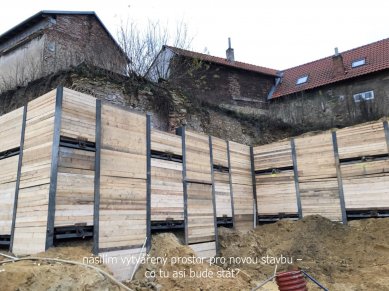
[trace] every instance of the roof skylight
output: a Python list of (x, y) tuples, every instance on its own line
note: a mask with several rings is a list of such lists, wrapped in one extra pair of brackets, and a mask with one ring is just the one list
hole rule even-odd
[(352, 68), (358, 67), (364, 65), (365, 65), (366, 61), (365, 63), (365, 58), (361, 58), (363, 59), (360, 59), (352, 61), (352, 65), (351, 63)]
[(308, 75), (304, 75), (304, 76), (299, 77), (296, 82), (296, 85), (298, 85), (306, 83), (308, 79)]

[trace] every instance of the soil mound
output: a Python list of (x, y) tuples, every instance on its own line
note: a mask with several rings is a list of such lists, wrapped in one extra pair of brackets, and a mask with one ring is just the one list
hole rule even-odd
[[(187, 262), (186, 260), (179, 262), (180, 258), (192, 258), (196, 256), (191, 248), (181, 244), (175, 235), (170, 233), (162, 233), (152, 237), (152, 247), (149, 255), (152, 257), (163, 257), (167, 259), (167, 264), (145, 264), (141, 266), (136, 274), (135, 278), (140, 281), (144, 280), (144, 275), (146, 271), (154, 271), (157, 275), (154, 279), (150, 278), (149, 281), (153, 281), (157, 290), (160, 286), (163, 290), (196, 290), (200, 291), (211, 290), (250, 290), (250, 277), (243, 273), (238, 273), (232, 278), (228, 278), (229, 270), (210, 263), (205, 260), (196, 260), (196, 262)], [(211, 271), (213, 276), (208, 276), (203, 273), (206, 269), (209, 275)], [(160, 271), (164, 272), (163, 274), (168, 277), (159, 276)], [(180, 277), (174, 277), (175, 274)], [(132, 287), (135, 287), (133, 282)]]
[(319, 280), (331, 290), (389, 290), (389, 219), (369, 219), (349, 222), (346, 226), (329, 220), (320, 216), (309, 216), (299, 221), (280, 221), (276, 223), (260, 226), (246, 234), (239, 233), (228, 229), (220, 229), (221, 255), (225, 257), (247, 256), (252, 257), (278, 257), (282, 256), (294, 259), (292, 264), (237, 264), (229, 266), (242, 268), (254, 278), (259, 278), (263, 279), (273, 273), (276, 265), (279, 270), (286, 270), (292, 267), (300, 267)]
[[(120, 290), (118, 286), (112, 283), (102, 275), (95, 271), (82, 266), (70, 265), (65, 263), (61, 263), (41, 261), (19, 261), (12, 263), (8, 263), (0, 265), (0, 290), (4, 291), (8, 291), (55, 290)], [(91, 252), (92, 242), (87, 241), (85, 242), (76, 242), (64, 244), (62, 246), (50, 249), (46, 252), (38, 254), (35, 256), (44, 257), (57, 258), (82, 262), (83, 258), (92, 256)], [(1, 257), (1, 261), (7, 258)], [(99, 267), (104, 269), (104, 265)]]

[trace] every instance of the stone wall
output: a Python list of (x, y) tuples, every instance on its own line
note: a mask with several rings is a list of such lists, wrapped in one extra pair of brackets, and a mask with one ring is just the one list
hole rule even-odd
[(249, 106), (253, 106), (261, 108), (266, 107), (266, 98), (274, 82), (274, 77), (248, 71), (211, 63), (204, 62), (199, 60), (182, 57), (174, 57), (171, 64), (171, 69), (169, 81), (174, 86), (179, 88), (189, 96), (204, 100), (216, 104), (229, 104)]
[(0, 115), (7, 113), (22, 106), (31, 100), (44, 94), (60, 85), (65, 86), (71, 89), (91, 95), (99, 99), (118, 104), (143, 112), (151, 112), (153, 116), (153, 126), (164, 131), (174, 132), (176, 128), (185, 124), (188, 128), (221, 138), (248, 144), (255, 144), (266, 143), (290, 136), (294, 134), (294, 129), (286, 124), (277, 120), (263, 116), (259, 117), (252, 113), (240, 112), (188, 96), (176, 88), (169, 87), (169, 83), (162, 86), (134, 76), (126, 77), (93, 67), (83, 65), (73, 69), (56, 73), (31, 82), (26, 86), (0, 94)]

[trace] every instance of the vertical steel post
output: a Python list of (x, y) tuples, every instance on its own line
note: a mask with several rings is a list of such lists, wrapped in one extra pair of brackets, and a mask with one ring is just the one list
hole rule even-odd
[(255, 218), (253, 227), (256, 228), (256, 223), (258, 219), (258, 205), (257, 196), (256, 179), (255, 172), (254, 155), (253, 148), (254, 147), (250, 146), (250, 154), (251, 170), (252, 182), (253, 194), (253, 198), (254, 210), (253, 215), (255, 215)]
[(146, 247), (148, 253), (151, 247), (151, 114), (147, 112), (146, 119), (146, 143), (147, 165), (147, 180), (146, 203), (146, 217), (147, 221), (146, 230), (146, 234), (147, 238)]
[(299, 219), (302, 219), (303, 216), (302, 211), (301, 195), (300, 192), (298, 175), (297, 158), (296, 152), (295, 141), (293, 137), (291, 140), (291, 144), (292, 158), (293, 164), (294, 178), (296, 195), (297, 203), (297, 207), (298, 211)]
[(47, 227), (46, 242), (45, 249), (52, 247), (54, 242), (54, 231), (55, 215), (56, 197), (57, 185), (58, 173), (59, 151), (60, 138), (61, 128), (62, 108), (63, 96), (63, 87), (61, 86), (56, 89), (56, 100), (55, 109), (54, 126), (53, 139), (52, 150), (51, 165), (50, 184), (49, 193), (48, 210)]
[(184, 236), (186, 246), (189, 242), (188, 235), (188, 197), (187, 188), (186, 165), (186, 141), (185, 126), (180, 127), (182, 128), (177, 128), (176, 133), (176, 134), (181, 136), (182, 140), (182, 168), (183, 188), (184, 209), (184, 228), (185, 232)]
[(232, 178), (231, 167), (231, 163), (230, 150), (229, 141), (226, 141), (227, 145), (227, 155), (228, 161), (229, 175), (230, 193), (231, 204), (232, 216), (233, 225), (235, 228), (235, 222), (234, 205), (234, 200), (233, 189)]
[(213, 151), (212, 138), (213, 137), (209, 136), (209, 140), (210, 160), (211, 173), (212, 191), (212, 198), (213, 210), (214, 216), (213, 214), (214, 220), (215, 242), (216, 248), (216, 254), (220, 253), (219, 252), (218, 232), (217, 225), (217, 217), (216, 200), (215, 187), (214, 178), (213, 159)]
[(94, 190), (94, 216), (93, 220), (94, 224), (93, 239), (93, 254), (98, 256), (99, 250), (99, 220), (100, 198), (100, 169), (101, 147), (101, 106), (102, 108), (101, 100), (96, 100), (96, 119), (95, 150), (95, 167)]
[(345, 208), (345, 204), (343, 187), (341, 171), (340, 166), (339, 154), (338, 149), (337, 138), (336, 131), (332, 131), (332, 138), (334, 154), (335, 162), (337, 177), (339, 193), (340, 204), (342, 217), (342, 222), (343, 224), (347, 224), (347, 216)]

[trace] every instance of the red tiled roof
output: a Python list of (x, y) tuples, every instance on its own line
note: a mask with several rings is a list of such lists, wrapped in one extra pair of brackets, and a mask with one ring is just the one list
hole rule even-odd
[[(302, 65), (283, 71), (283, 75), (281, 81), (277, 87), (276, 87), (271, 99), (314, 88), (344, 80), (349, 79), (389, 68), (389, 38), (387, 38), (376, 42), (346, 51), (341, 53), (345, 69), (345, 73), (343, 74), (334, 75), (333, 58), (332, 56), (328, 57)], [(351, 66), (352, 62), (365, 57), (365, 65), (353, 68)], [(296, 85), (297, 79), (305, 75), (308, 75), (308, 80), (305, 84)]]
[(218, 64), (245, 70), (268, 75), (273, 76), (277, 76), (277, 70), (245, 63), (236, 61), (232, 62), (227, 61), (227, 59), (222, 58), (205, 54), (199, 53), (178, 48), (165, 45), (164, 48), (168, 48), (178, 55), (180, 55), (191, 58), (195, 58), (200, 60)]

